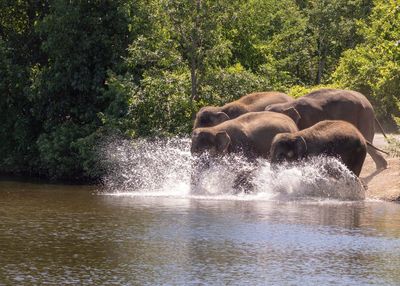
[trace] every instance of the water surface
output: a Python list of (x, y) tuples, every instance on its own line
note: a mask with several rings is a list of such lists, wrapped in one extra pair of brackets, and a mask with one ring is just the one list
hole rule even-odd
[[(272, 165), (264, 159), (249, 161), (239, 154), (216, 159), (192, 157), (189, 150), (190, 142), (189, 138), (175, 138), (168, 140), (112, 140), (100, 149), (107, 173), (101, 187), (61, 186), (4, 181), (0, 182), (0, 285), (234, 285), (400, 285), (400, 204), (365, 200), (365, 192), (360, 183), (337, 159), (320, 157), (304, 162), (292, 164)], [(242, 186), (237, 188), (237, 178), (244, 178)]]
[(148, 196), (136, 193), (100, 194), (93, 188), (34, 184), (3, 181), (0, 186), (0, 285), (78, 285), (239, 285), (319, 285), (323, 284), (358, 285), (400, 285), (400, 204), (375, 201), (341, 201), (324, 199), (285, 201), (230, 199), (168, 195), (164, 196)]

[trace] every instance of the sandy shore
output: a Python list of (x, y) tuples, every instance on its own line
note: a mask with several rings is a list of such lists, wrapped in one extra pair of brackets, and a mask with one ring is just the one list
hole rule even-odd
[[(400, 201), (400, 158), (395, 158), (388, 156), (384, 155), (388, 163), (388, 168), (384, 170), (378, 172), (373, 161), (369, 155), (367, 155), (360, 177), (368, 186), (367, 195), (368, 198), (372, 198), (390, 201)], [(381, 134), (375, 134), (374, 145), (378, 147), (383, 148), (386, 146), (386, 142)], [(400, 135), (396, 137), (400, 139)]]

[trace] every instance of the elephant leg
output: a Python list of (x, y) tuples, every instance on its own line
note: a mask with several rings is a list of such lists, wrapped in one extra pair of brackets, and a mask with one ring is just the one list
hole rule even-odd
[(199, 173), (195, 174), (193, 173), (191, 174), (190, 183), (190, 189), (192, 193), (196, 193), (198, 191), (199, 183), (199, 178), (201, 174)]
[(243, 193), (248, 194), (254, 193), (255, 189), (255, 186), (253, 181), (256, 171), (259, 166), (257, 159), (259, 157), (254, 151), (249, 148), (243, 148), (242, 151), (244, 155), (243, 159), (246, 163), (246, 165), (241, 167), (241, 169), (237, 172), (232, 186), (233, 194), (239, 194)]
[(200, 193), (204, 192), (201, 188), (201, 181), (203, 174), (209, 167), (210, 161), (204, 158), (197, 158), (192, 164), (190, 182), (190, 186), (191, 192), (195, 194)]
[(363, 154), (353, 154), (353, 158), (351, 165), (351, 169), (356, 176), (359, 177), (360, 174), (363, 166), (363, 164), (365, 160), (366, 153), (365, 150)]
[(243, 192), (247, 194), (254, 192), (254, 187), (255, 187), (251, 181), (253, 177), (253, 170), (242, 170), (237, 176), (234, 182), (233, 186), (234, 194), (237, 194)]
[(371, 156), (375, 163), (377, 170), (386, 169), (388, 164), (384, 157), (376, 150), (373, 148), (369, 146), (367, 146), (367, 151), (370, 156)]
[(360, 113), (358, 118), (358, 122), (356, 126), (364, 137), (364, 138), (370, 142), (373, 142), (373, 140), (375, 133), (375, 127), (374, 129), (375, 122), (375, 118), (374, 114), (372, 110), (365, 110)]

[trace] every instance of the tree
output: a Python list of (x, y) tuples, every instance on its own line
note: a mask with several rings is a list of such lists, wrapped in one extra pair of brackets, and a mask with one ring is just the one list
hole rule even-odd
[(109, 89), (114, 97), (123, 99), (129, 102), (129, 107), (126, 116), (129, 120), (118, 119), (113, 116), (112, 112), (104, 114), (104, 120), (109, 124), (120, 126), (122, 133), (144, 136), (186, 134), (190, 132), (193, 114), (200, 106), (214, 104), (221, 104), (239, 97), (256, 89), (263, 90), (269, 86), (267, 81), (248, 71), (239, 64), (234, 63), (230, 60), (231, 54), (231, 48), (228, 35), (236, 14), (232, 12), (237, 2), (217, 1), (165, 1), (156, 0), (147, 2), (147, 13), (144, 17), (148, 19), (146, 32), (133, 41), (129, 48), (129, 56), (125, 59), (129, 71), (125, 74), (112, 74), (109, 81)]
[(186, 1), (177, 0), (173, 1), (168, 1), (164, 2), (164, 6), (168, 14), (173, 30), (172, 37), (178, 44), (178, 50), (189, 68), (191, 77), (191, 101), (198, 101), (199, 84), (206, 68), (210, 68), (226, 64), (230, 56), (229, 41), (224, 37), (223, 30), (223, 26), (227, 19), (227, 15), (229, 1), (221, 0), (217, 1), (209, 0), (194, 0)]
[(39, 171), (54, 178), (73, 178), (77, 180), (86, 176), (89, 171), (85, 166), (90, 165), (95, 158), (94, 150), (86, 151), (94, 148), (96, 130), (101, 127), (101, 121), (98, 117), (98, 113), (104, 110), (110, 103), (109, 99), (103, 96), (108, 69), (116, 69), (120, 63), (130, 40), (129, 19), (130, 7), (127, 0), (110, 1), (73, 1), (57, 0), (52, 2), (51, 9), (38, 26), (39, 31), (43, 39), (42, 48), (48, 57), (48, 61), (40, 67), (35, 75), (33, 89), (34, 114), (43, 124), (43, 131), (35, 142), (38, 146), (41, 167)]
[(313, 83), (318, 84), (327, 79), (327, 75), (331, 73), (336, 65), (341, 55), (347, 49), (352, 48), (361, 41), (360, 37), (356, 35), (357, 20), (364, 18), (369, 12), (372, 5), (371, 0), (354, 0), (350, 1), (346, 0), (308, 0), (303, 11), (308, 19), (308, 33), (312, 43), (312, 54), (315, 64), (315, 79)]
[[(221, 105), (254, 91), (279, 90), (286, 91), (297, 84), (291, 91), (297, 95), (309, 91), (312, 84), (334, 82), (366, 93), (378, 108), (380, 114), (398, 112), (399, 60), (398, 8), (395, 1), (376, 0), (372, 14), (367, 20), (372, 0), (249, 0), (114, 0), (81, 1), (77, 0), (42, 0), (38, 1), (4, 0), (0, 2), (0, 145), (0, 172), (23, 173), (59, 179), (79, 180), (99, 177), (101, 171), (97, 167), (96, 145), (106, 134), (115, 133), (131, 138), (145, 136), (166, 136), (190, 133), (193, 114), (203, 105)], [(348, 49), (334, 74), (330, 77), (344, 52)]]
[(360, 23), (360, 35), (365, 41), (358, 45), (353, 49), (346, 51), (340, 61), (339, 65), (333, 75), (333, 80), (342, 86), (360, 91), (368, 96), (376, 107), (379, 115), (383, 118), (391, 120), (395, 119), (400, 116), (400, 93), (399, 89), (400, 83), (400, 9), (397, 1), (391, 1), (375, 0), (375, 5), (369, 17)]
[(240, 63), (246, 68), (266, 78), (275, 89), (282, 89), (285, 85), (289, 85), (295, 83), (308, 82), (307, 76), (309, 73), (308, 63), (310, 62), (310, 56), (307, 49), (309, 45), (306, 35), (307, 19), (302, 15), (300, 10), (292, 0), (285, 0), (281, 1), (273, 0), (251, 0), (242, 3), (230, 34), (233, 47), (233, 58)]
[(0, 147), (0, 171), (8, 173), (33, 173), (36, 167), (37, 149), (34, 143), (41, 129), (40, 122), (33, 116), (32, 111), (33, 104), (30, 99), (31, 76), (37, 65), (46, 61), (46, 55), (40, 50), (40, 36), (36, 30), (36, 25), (46, 14), (49, 6), (48, 1), (9, 1), (5, 0), (0, 2), (0, 111), (0, 139), (2, 143)]

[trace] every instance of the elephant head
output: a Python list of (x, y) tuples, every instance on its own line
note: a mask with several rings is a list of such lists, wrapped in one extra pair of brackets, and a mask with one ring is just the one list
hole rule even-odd
[(302, 136), (289, 133), (282, 133), (276, 135), (272, 142), (270, 154), (272, 162), (291, 161), (298, 160), (307, 155), (307, 144), (305, 140)]
[(216, 133), (211, 130), (206, 130), (209, 128), (198, 128), (193, 131), (192, 135), (191, 154), (201, 154), (207, 151), (210, 155), (214, 155), (221, 154), (227, 152), (229, 146), (231, 142), (231, 140), (227, 132), (223, 131), (216, 132)]
[(198, 113), (197, 112), (196, 117), (193, 128), (194, 129), (202, 127), (211, 127), (219, 124), (230, 119), (228, 115), (225, 113), (221, 111), (221, 108), (208, 106), (209, 107), (204, 107), (200, 109)]
[(288, 104), (287, 103), (283, 103), (281, 104), (274, 104), (266, 107), (265, 110), (266, 111), (276, 112), (284, 114), (288, 116), (297, 124), (301, 118), (300, 114), (299, 113), (296, 108), (292, 106), (288, 106)]

